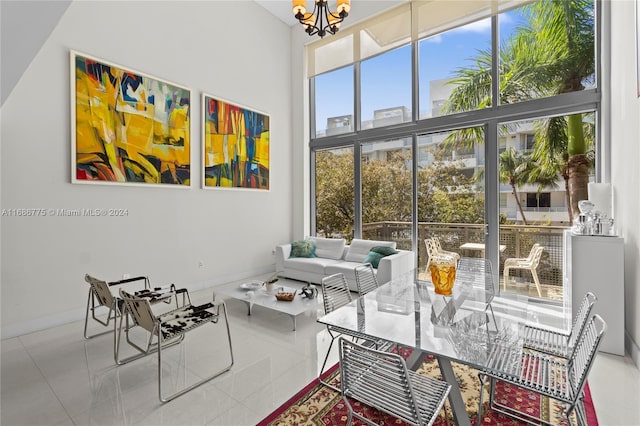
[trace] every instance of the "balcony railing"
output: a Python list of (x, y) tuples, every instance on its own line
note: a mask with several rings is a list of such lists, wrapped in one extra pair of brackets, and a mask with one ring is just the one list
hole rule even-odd
[[(502, 280), (503, 263), (505, 259), (516, 257), (526, 257), (535, 243), (541, 244), (545, 249), (537, 271), (542, 285), (562, 287), (563, 264), (562, 235), (566, 227), (556, 226), (512, 225), (501, 225), (499, 229), (499, 244), (507, 247), (500, 254), (499, 272)], [(467, 242), (484, 243), (484, 224), (432, 223), (420, 222), (418, 226), (418, 267), (426, 267), (427, 257), (426, 248), (423, 242), (425, 238), (436, 236), (440, 239), (443, 249), (460, 253), (465, 256), (474, 255), (470, 253), (463, 253), (459, 246)], [(386, 221), (363, 224), (362, 234), (364, 239), (371, 239), (391, 241), (396, 241), (398, 248), (411, 250), (411, 222), (400, 222)], [(524, 270), (513, 270), (509, 276), (526, 280), (531, 280), (530, 272)], [(475, 255), (483, 255), (480, 251)]]

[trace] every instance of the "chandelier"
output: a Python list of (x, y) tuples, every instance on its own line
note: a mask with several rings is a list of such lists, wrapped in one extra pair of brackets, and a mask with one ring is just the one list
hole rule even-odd
[(328, 0), (315, 0), (314, 10), (310, 13), (306, 12), (306, 0), (293, 0), (293, 12), (296, 18), (304, 27), (309, 36), (317, 34), (322, 38), (328, 33), (335, 34), (338, 30), (340, 24), (348, 14), (350, 10), (350, 0), (336, 0), (336, 12), (331, 12), (328, 5)]

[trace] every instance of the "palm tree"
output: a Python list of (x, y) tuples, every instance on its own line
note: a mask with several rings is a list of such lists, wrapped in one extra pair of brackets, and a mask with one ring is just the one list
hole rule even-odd
[(528, 155), (517, 152), (512, 146), (500, 154), (499, 159), (500, 164), (499, 179), (501, 183), (510, 185), (512, 190), (512, 194), (515, 200), (524, 224), (527, 225), (527, 221), (518, 195), (517, 188), (529, 182), (531, 172), (534, 167), (532, 160)]
[[(546, 0), (532, 3), (521, 8), (527, 24), (517, 29), (509, 40), (501, 45), (500, 58), (500, 104), (504, 104), (584, 90), (584, 83), (593, 78), (595, 68), (594, 57), (594, 12), (592, 0)], [(551, 170), (560, 171), (565, 181), (569, 219), (570, 223), (578, 212), (577, 204), (579, 200), (587, 198), (587, 187), (590, 165), (588, 157), (589, 141), (585, 136), (583, 125), (583, 115), (579, 113), (551, 120), (547, 127), (550, 131), (537, 134), (535, 151), (537, 161), (547, 169), (538, 175), (548, 177)], [(443, 108), (444, 113), (467, 111), (491, 106), (490, 51), (480, 51), (475, 61), (476, 67), (457, 70), (457, 76), (450, 81), (455, 87)], [(477, 136), (467, 129), (451, 135), (447, 143), (456, 144), (467, 144)], [(555, 139), (559, 135), (565, 135), (559, 139)]]

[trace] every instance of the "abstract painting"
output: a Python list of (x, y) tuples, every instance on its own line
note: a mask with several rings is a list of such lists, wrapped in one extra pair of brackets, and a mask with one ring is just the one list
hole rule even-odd
[(190, 90), (186, 88), (82, 54), (71, 51), (72, 145), (72, 183), (101, 183), (190, 187)]
[(268, 115), (203, 94), (203, 188), (225, 188), (269, 190), (270, 158), (270, 120)]

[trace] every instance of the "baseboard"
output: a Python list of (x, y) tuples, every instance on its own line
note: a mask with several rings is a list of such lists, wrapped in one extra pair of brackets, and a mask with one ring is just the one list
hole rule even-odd
[(636, 342), (632, 338), (625, 329), (625, 343), (626, 351), (630, 356), (637, 368), (640, 369), (640, 348)]
[[(84, 308), (59, 313), (13, 324), (1, 327), (1, 339), (3, 340), (59, 326), (81, 320), (84, 321), (86, 310), (85, 306)], [(215, 292), (215, 287), (221, 285), (232, 282), (242, 280), (264, 274), (274, 272), (274, 264), (270, 267), (266, 267), (243, 272), (243, 273), (229, 275), (210, 280), (190, 284), (186, 287), (190, 293), (202, 290), (209, 289)], [(80, 335), (83, 330), (79, 330)], [(104, 313), (108, 311), (105, 308)]]

